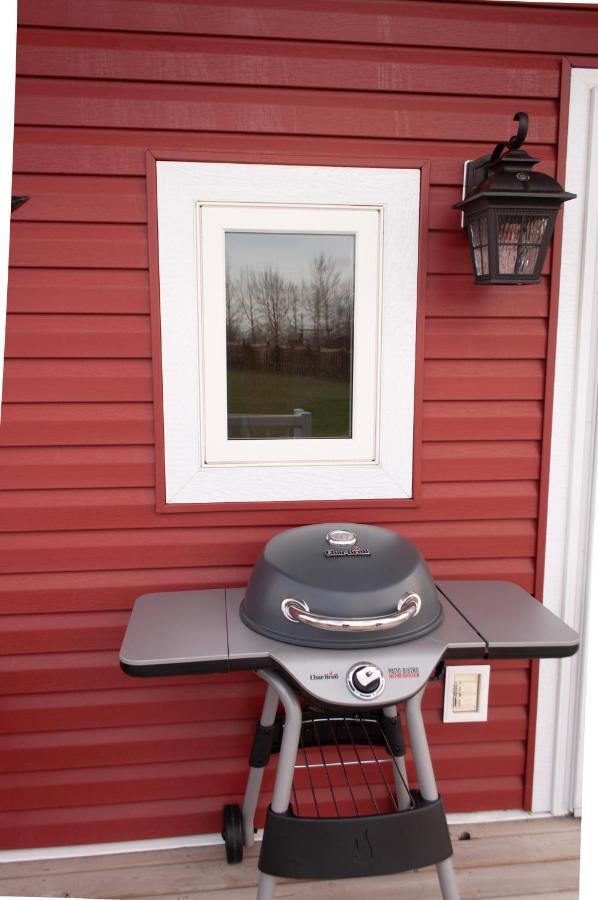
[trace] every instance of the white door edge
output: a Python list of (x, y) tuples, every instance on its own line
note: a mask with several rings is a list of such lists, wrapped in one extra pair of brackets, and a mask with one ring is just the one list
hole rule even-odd
[(558, 321), (547, 524), (544, 604), (583, 634), (580, 652), (570, 660), (542, 660), (540, 667), (532, 809), (557, 815), (581, 811), (581, 779), (586, 658), (585, 653), (590, 584), (589, 548), (592, 537), (593, 498), (596, 481), (596, 393), (598, 382), (598, 304), (596, 300), (598, 211), (598, 69), (577, 69), (572, 72), (565, 185), (579, 197), (565, 206)]

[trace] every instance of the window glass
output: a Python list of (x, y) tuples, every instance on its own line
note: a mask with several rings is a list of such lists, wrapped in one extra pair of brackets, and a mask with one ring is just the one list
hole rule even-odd
[(322, 438), (350, 438), (352, 434), (352, 399), (355, 236), (350, 234), (247, 232), (227, 231), (225, 237), (226, 269), (227, 413), (228, 439)]

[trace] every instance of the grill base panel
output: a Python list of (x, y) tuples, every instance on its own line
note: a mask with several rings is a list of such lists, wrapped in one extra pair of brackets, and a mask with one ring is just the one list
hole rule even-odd
[(334, 879), (391, 874), (438, 864), (453, 854), (442, 798), (426, 802), (417, 791), (413, 791), (415, 805), (409, 809), (385, 814), (336, 818), (313, 818), (294, 815), (291, 809), (285, 813), (276, 813), (268, 809), (258, 866), (261, 872), (275, 876), (305, 879)]

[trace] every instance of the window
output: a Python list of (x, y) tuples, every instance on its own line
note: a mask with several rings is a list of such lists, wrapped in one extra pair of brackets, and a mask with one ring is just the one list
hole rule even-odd
[(157, 161), (157, 187), (159, 279), (166, 492), (166, 503), (234, 502), (398, 498), (411, 497), (420, 171), (416, 169), (382, 169)]

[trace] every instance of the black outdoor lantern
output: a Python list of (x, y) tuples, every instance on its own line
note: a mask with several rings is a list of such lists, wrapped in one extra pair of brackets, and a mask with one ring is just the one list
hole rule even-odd
[(498, 143), (492, 153), (466, 163), (464, 199), (452, 208), (463, 210), (464, 224), (470, 241), (475, 282), (481, 284), (521, 284), (538, 282), (558, 212), (562, 203), (577, 196), (564, 190), (557, 181), (545, 173), (531, 170), (540, 161), (520, 149), (526, 138), (528, 127), (528, 115), (520, 111), (513, 118), (519, 123), (518, 132), (507, 142)]

